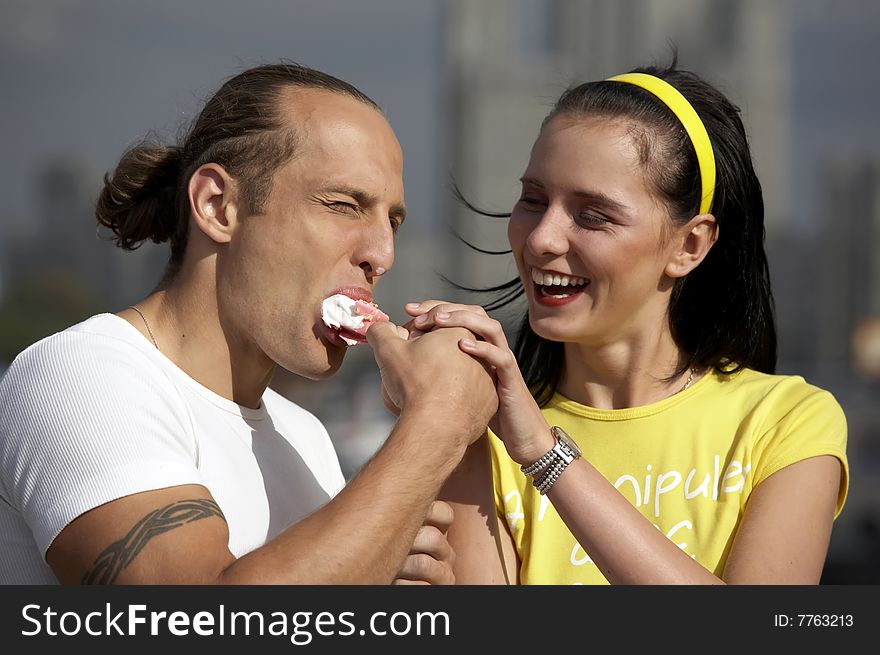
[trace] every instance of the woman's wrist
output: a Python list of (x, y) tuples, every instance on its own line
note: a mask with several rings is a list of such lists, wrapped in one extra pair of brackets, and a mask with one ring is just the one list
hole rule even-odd
[(543, 419), (541, 423), (536, 425), (528, 430), (529, 437), (527, 441), (515, 444), (512, 443), (507, 446), (508, 453), (513, 460), (522, 466), (529, 466), (538, 460), (554, 447), (556, 443), (555, 437), (552, 435), (550, 425)]

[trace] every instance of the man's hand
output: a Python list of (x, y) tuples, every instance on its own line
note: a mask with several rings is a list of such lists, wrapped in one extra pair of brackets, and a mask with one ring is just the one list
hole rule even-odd
[(455, 583), (453, 569), (455, 554), (447, 540), (447, 533), (453, 519), (453, 511), (450, 505), (443, 501), (435, 500), (431, 506), (425, 520), (416, 537), (408, 555), (393, 584), (403, 585), (408, 584), (419, 584), (450, 585)]
[(460, 436), (455, 444), (461, 456), (466, 446), (484, 433), (489, 420), (497, 410), (498, 402), (493, 376), (487, 365), (462, 352), (458, 345), (460, 339), (474, 339), (473, 333), (463, 328), (453, 328), (428, 333), (416, 339), (410, 339), (406, 330), (387, 322), (381, 322), (370, 327), (366, 335), (380, 370), (385, 404), (393, 411), (398, 410), (401, 414), (418, 414), (425, 422), (425, 439), (432, 438), (431, 425), (442, 424), (445, 433)]
[(406, 305), (406, 311), (415, 318), (404, 327), (419, 335), (416, 339), (417, 343), (437, 331), (442, 332), (448, 329), (465, 329), (479, 337), (460, 340), (459, 347), (493, 370), (499, 404), (498, 413), (490, 421), (490, 428), (503, 440), (508, 453), (514, 461), (526, 465), (532, 463), (553, 447), (554, 441), (550, 433), (550, 427), (528, 388), (500, 323), (488, 315), (481, 306), (456, 304), (435, 300), (429, 300)]
[[(381, 397), (386, 408), (393, 414), (399, 417), (402, 409), (394, 401), (385, 385), (384, 377), (381, 386)], [(403, 327), (388, 323), (396, 329), (397, 336), (405, 340), (409, 338), (409, 331)]]

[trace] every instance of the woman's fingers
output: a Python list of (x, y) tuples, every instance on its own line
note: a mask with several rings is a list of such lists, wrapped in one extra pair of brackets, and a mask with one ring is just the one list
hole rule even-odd
[(522, 378), (513, 353), (506, 347), (502, 349), (486, 341), (480, 341), (469, 339), (461, 339), (458, 344), (462, 351), (479, 359), (493, 367), (498, 381), (502, 386), (513, 389)]
[(469, 305), (439, 300), (426, 300), (419, 303), (408, 303), (404, 308), (407, 313), (413, 317), (417, 317), (433, 310), (438, 311), (457, 311), (464, 310), (473, 312), (479, 314), (486, 315), (485, 309), (479, 305)]
[(447, 311), (441, 305), (427, 313), (416, 318), (413, 322), (413, 329), (423, 333), (437, 327), (463, 327), (469, 330), (479, 337), (501, 349), (507, 349), (509, 346), (501, 324), (484, 313), (480, 314), (469, 310), (462, 309)]
[(426, 301), (407, 303), (403, 309), (410, 315), (415, 317), (425, 313), (434, 307), (440, 304), (448, 304), (444, 301), (436, 300), (424, 300)]

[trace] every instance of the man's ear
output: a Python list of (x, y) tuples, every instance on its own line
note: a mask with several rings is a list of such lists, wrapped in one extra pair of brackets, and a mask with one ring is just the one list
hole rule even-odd
[(190, 177), (188, 191), (191, 215), (195, 223), (202, 232), (216, 243), (228, 243), (236, 227), (238, 199), (238, 187), (234, 178), (229, 175), (222, 166), (215, 163), (208, 163), (199, 167)]
[(700, 214), (691, 219), (685, 226), (676, 230), (674, 239), (675, 243), (665, 270), (666, 275), (671, 278), (682, 278), (693, 270), (701, 263), (717, 240), (719, 230), (716, 219), (712, 214)]

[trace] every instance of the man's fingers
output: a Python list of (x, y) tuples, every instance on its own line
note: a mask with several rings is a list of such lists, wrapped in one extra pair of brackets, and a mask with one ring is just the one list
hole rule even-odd
[(430, 507), (424, 522), (415, 538), (409, 553), (393, 584), (454, 584), (454, 576), (452, 569), (456, 554), (449, 544), (445, 534), (453, 520), (453, 511), (451, 506), (443, 501), (435, 500)]
[(427, 581), (423, 580), (410, 580), (403, 578), (396, 578), (392, 584), (395, 585), (430, 585), (431, 583)]
[(381, 350), (392, 344), (396, 341), (409, 339), (409, 331), (389, 321), (381, 321), (372, 324), (368, 329), (366, 333), (366, 338), (369, 345), (375, 350)]
[(401, 409), (397, 406), (383, 383), (381, 386), (381, 395), (383, 403), (388, 410), (395, 416), (399, 417), (401, 413)]
[(424, 525), (432, 526), (436, 528), (441, 532), (445, 534), (451, 525), (454, 517), (454, 512), (451, 505), (441, 500), (435, 500), (430, 507), (424, 522)]
[(422, 553), (414, 553), (407, 556), (403, 566), (396, 576), (395, 584), (433, 584), (437, 585), (448, 584), (454, 584), (454, 576), (450, 562), (436, 559), (429, 555)]
[[(411, 550), (397, 576), (394, 584), (454, 584), (453, 564), (455, 559), (455, 554), (448, 542), (444, 533), (438, 528), (432, 525), (423, 525), (415, 537)], [(436, 513), (442, 524), (447, 518), (445, 508), (438, 507)], [(440, 505), (447, 505), (440, 500)]]
[(435, 526), (424, 525), (419, 529), (410, 551), (411, 554), (425, 554), (437, 560), (448, 561), (454, 558), (454, 552), (448, 542), (444, 533)]

